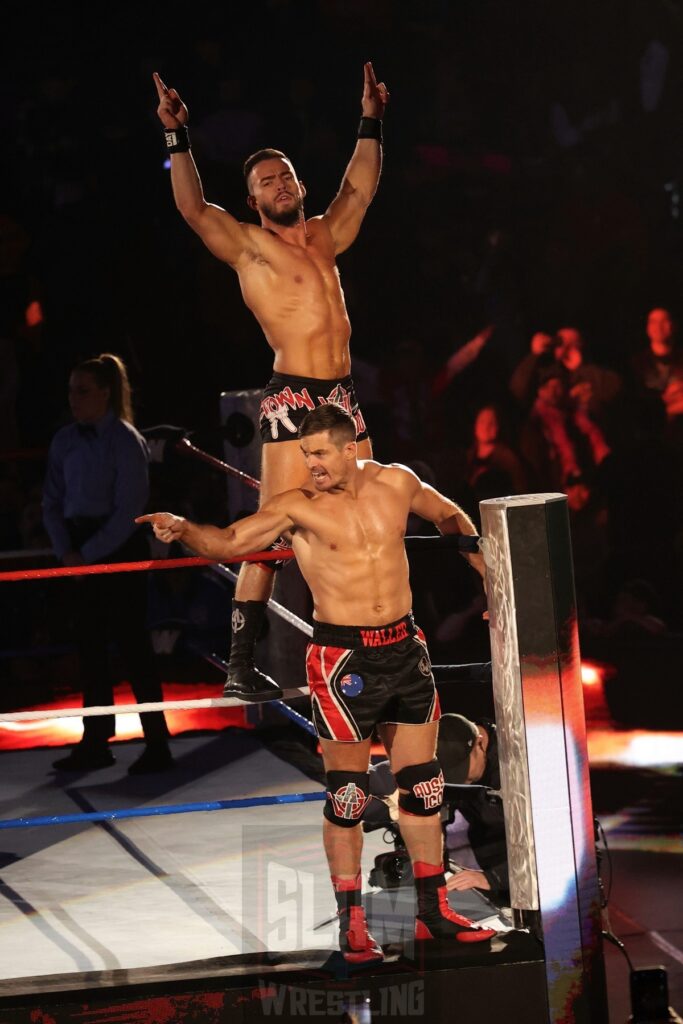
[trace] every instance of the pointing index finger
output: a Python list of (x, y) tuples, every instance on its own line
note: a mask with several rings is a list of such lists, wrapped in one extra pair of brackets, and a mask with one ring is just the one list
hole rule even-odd
[(158, 94), (158, 98), (161, 100), (167, 95), (168, 91), (167, 87), (161, 79), (158, 73), (154, 71), (153, 77), (157, 90)]

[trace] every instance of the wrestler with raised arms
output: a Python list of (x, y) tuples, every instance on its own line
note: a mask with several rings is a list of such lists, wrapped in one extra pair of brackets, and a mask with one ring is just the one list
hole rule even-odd
[[(244, 168), (249, 207), (260, 217), (260, 225), (240, 222), (225, 210), (205, 200), (199, 175), (190, 150), (187, 108), (175, 89), (167, 87), (156, 72), (154, 76), (159, 100), (158, 110), (170, 156), (173, 193), (178, 210), (213, 254), (237, 271), (244, 300), (257, 319), (274, 354), (274, 374), (264, 393), (260, 416), (262, 438), (261, 501), (305, 482), (305, 468), (300, 456), (297, 429), (306, 412), (327, 402), (336, 402), (353, 415), (358, 431), (359, 454), (364, 458), (371, 457), (371, 446), (350, 375), (349, 341), (351, 329), (335, 259), (353, 243), (376, 190), (381, 170), (381, 122), (389, 95), (384, 83), (377, 83), (371, 63), (365, 63), (358, 141), (336, 197), (323, 215), (305, 219), (303, 207), (306, 190), (284, 152), (264, 148), (247, 158)], [(282, 694), (274, 681), (254, 667), (254, 646), (273, 587), (273, 561), (242, 566), (235, 593), (231, 650), (225, 694), (251, 700), (267, 700)]]

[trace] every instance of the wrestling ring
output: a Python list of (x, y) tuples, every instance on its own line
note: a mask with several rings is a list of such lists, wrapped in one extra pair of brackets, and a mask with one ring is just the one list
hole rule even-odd
[[(12, 755), (13, 778), (0, 821), (0, 947), (0, 1022), (156, 1024), (322, 1018), (333, 1020), (450, 1019), (450, 1006), (462, 1020), (486, 1007), (485, 1018), (527, 1023), (606, 1021), (601, 932), (566, 497), (555, 493), (482, 501), (482, 539), (477, 538), (486, 561), (492, 663), (433, 666), (439, 687), (471, 683), (492, 688), (498, 728), (511, 890), (509, 916), (476, 890), (450, 894), (453, 908), (499, 932), (489, 946), (425, 949), (412, 943), (414, 908), (412, 887), (386, 891), (364, 887), (364, 903), (372, 932), (385, 949), (386, 962), (374, 967), (350, 968), (338, 951), (334, 902), (320, 837), (323, 787), (314, 766), (265, 741), (250, 728), (173, 738), (179, 769), (156, 779), (121, 779), (121, 765), (59, 785), (46, 774), (49, 750)], [(281, 699), (257, 707), (226, 697), (0, 714), (0, 724), (160, 710), (244, 709), (246, 726), (267, 708), (270, 722), (278, 716), (307, 737), (312, 763), (313, 723), (289, 704), (307, 696), (307, 687), (286, 684)], [(235, 580), (232, 568), (189, 557), (133, 563), (0, 573), (0, 581), (17, 586), (30, 579), (117, 572), (204, 567)], [(473, 538), (406, 538), (407, 550), (437, 547), (472, 549)], [(301, 637), (311, 636), (311, 623), (274, 601), (269, 612)], [(365, 881), (376, 856), (387, 849), (379, 832), (365, 835), (362, 871)], [(209, 461), (251, 489), (259, 488), (256, 479), (194, 448), (193, 456)], [(248, 559), (292, 558), (291, 551), (244, 556)]]

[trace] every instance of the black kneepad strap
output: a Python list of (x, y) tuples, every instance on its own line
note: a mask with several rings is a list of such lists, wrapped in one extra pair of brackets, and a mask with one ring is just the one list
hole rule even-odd
[(370, 799), (369, 790), (369, 772), (330, 771), (326, 773), (327, 785), (327, 798), (324, 810), (324, 816), (330, 821), (342, 827), (354, 827), (360, 824), (362, 814)]
[(399, 789), (399, 795), (398, 799), (399, 809), (407, 813), (418, 816), (430, 816), (439, 812), (443, 802), (444, 780), (439, 761), (435, 759), (430, 762), (405, 767), (395, 774)]

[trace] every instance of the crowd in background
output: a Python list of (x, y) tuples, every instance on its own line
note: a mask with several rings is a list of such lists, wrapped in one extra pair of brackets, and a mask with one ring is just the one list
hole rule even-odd
[[(174, 210), (161, 144), (151, 72), (157, 69), (188, 103), (194, 151), (208, 198), (247, 220), (240, 166), (246, 155), (267, 143), (288, 152), (307, 187), (307, 215), (322, 212), (337, 188), (355, 141), (363, 60), (370, 57), (393, 95), (385, 123), (385, 168), (379, 191), (356, 244), (339, 261), (351, 321), (353, 372), (378, 459), (411, 464), (474, 515), (482, 497), (531, 491), (565, 491), (569, 497), (579, 602), (586, 642), (600, 652), (626, 629), (649, 637), (676, 634), (683, 624), (678, 576), (682, 567), (683, 349), (677, 324), (683, 287), (683, 233), (679, 203), (683, 164), (680, 118), (682, 21), (679, 7), (664, 0), (622, 0), (561, 10), (540, 1), (406, 5), (355, 0), (266, 0), (255, 20), (244, 10), (202, 11), (178, 33), (173, 18), (138, 10), (134, 31), (115, 10), (102, 10), (95, 24), (79, 22), (76, 7), (47, 10), (24, 46), (0, 67), (8, 139), (0, 179), (0, 550), (48, 547), (41, 516), (42, 452), (67, 417), (67, 375), (79, 360), (108, 349), (125, 358), (133, 384), (137, 426), (176, 423), (220, 455), (219, 392), (264, 385), (272, 359), (258, 327), (244, 307), (236, 279), (201, 246)], [(221, 480), (202, 470), (171, 473), (152, 482), (197, 518), (225, 521)], [(437, 620), (445, 638), (460, 636), (471, 600)], [(42, 641), (7, 618), (3, 647)]]

